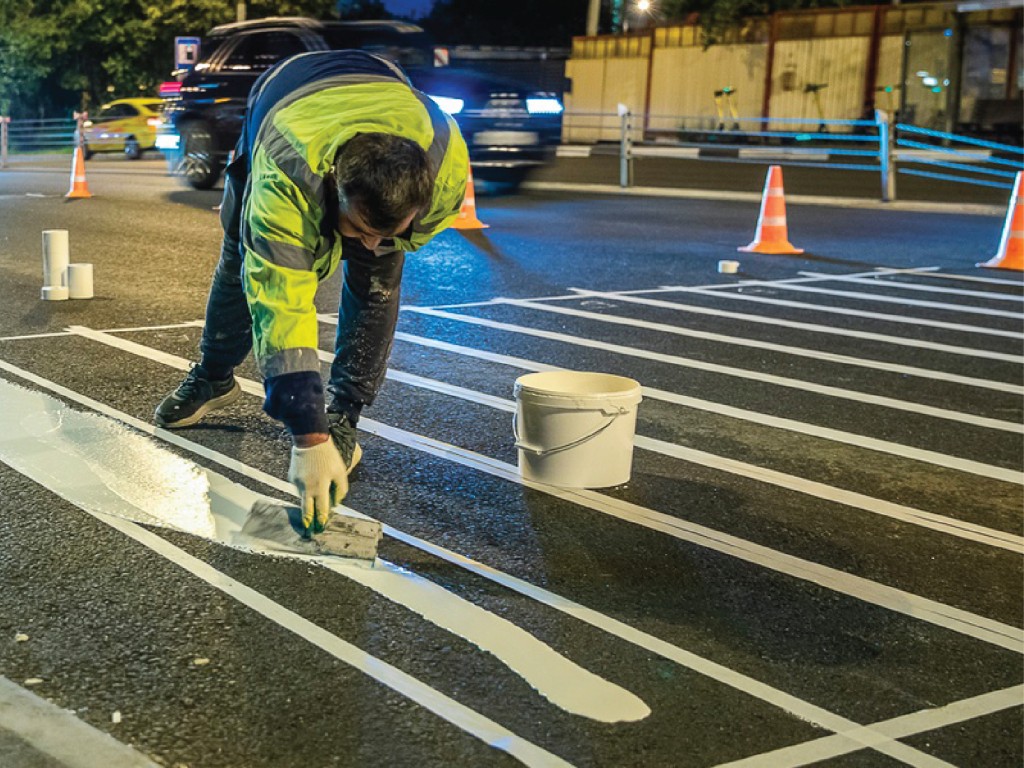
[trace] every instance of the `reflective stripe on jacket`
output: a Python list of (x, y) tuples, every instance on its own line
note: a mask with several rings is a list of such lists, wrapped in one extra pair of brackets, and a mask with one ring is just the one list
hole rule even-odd
[(452, 223), (459, 211), (465, 191), (468, 162), (467, 148), (455, 122), (425, 95), (413, 89), (397, 66), (361, 51), (307, 53), (291, 58), (260, 78), (253, 90), (249, 106), (249, 178), (243, 205), (241, 239), (244, 256), (243, 282), (253, 320), (254, 354), (264, 379), (300, 372), (319, 372), (317, 319), (314, 298), (318, 283), (331, 275), (343, 257), (341, 236), (337, 229), (337, 200), (329, 174), (339, 148), (359, 133), (385, 133), (407, 138), (419, 144), (427, 153), (434, 181), (431, 205), (402, 236), (384, 241), (377, 252), (419, 249)]

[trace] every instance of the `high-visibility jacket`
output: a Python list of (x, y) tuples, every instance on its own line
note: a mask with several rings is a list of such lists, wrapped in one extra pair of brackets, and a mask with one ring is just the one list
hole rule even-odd
[[(254, 353), (267, 389), (266, 409), (270, 415), (285, 421), (293, 432), (326, 431), (318, 350), (318, 323), (313, 299), (319, 283), (331, 275), (344, 257), (337, 225), (337, 202), (329, 174), (340, 147), (359, 133), (385, 133), (412, 139), (426, 151), (433, 180), (432, 202), (403, 235), (384, 241), (376, 252), (415, 251), (452, 223), (459, 211), (466, 187), (469, 155), (456, 123), (427, 96), (413, 89), (399, 67), (381, 58), (360, 51), (326, 51), (295, 55), (261, 77), (251, 93), (245, 127), (249, 169), (240, 230), (244, 260), (243, 283), (253, 322)], [(298, 408), (272, 404), (298, 402)]]

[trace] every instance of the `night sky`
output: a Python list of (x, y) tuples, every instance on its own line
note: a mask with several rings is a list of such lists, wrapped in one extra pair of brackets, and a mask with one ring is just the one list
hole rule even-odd
[(383, 0), (384, 6), (391, 12), (397, 15), (404, 16), (419, 17), (425, 15), (429, 10), (434, 0)]

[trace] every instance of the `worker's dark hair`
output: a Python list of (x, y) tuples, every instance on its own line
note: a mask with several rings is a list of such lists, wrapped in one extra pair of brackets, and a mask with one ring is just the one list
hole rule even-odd
[(336, 158), (333, 169), (341, 213), (357, 208), (362, 218), (377, 232), (392, 233), (411, 212), (425, 209), (431, 201), (433, 186), (426, 153), (419, 145), (410, 139), (382, 133), (366, 133), (357, 135), (341, 147)]

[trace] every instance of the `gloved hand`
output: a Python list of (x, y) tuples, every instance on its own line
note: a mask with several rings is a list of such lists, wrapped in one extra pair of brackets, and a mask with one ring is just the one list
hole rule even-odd
[(302, 522), (307, 532), (320, 533), (326, 527), (332, 508), (344, 499), (348, 491), (347, 469), (341, 456), (331, 439), (306, 448), (293, 446), (288, 478), (296, 487), (301, 497)]

